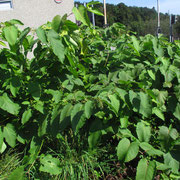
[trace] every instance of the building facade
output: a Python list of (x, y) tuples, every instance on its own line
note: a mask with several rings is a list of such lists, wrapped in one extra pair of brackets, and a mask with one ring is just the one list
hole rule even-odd
[(57, 15), (61, 15), (62, 17), (65, 13), (66, 14), (68, 15), (68, 19), (75, 21), (74, 15), (72, 13), (72, 9), (74, 6), (74, 0), (0, 0), (0, 22), (3, 22), (12, 19), (17, 19), (23, 22), (25, 26), (33, 27), (36, 28), (41, 25), (44, 24), (48, 21), (52, 21), (53, 17)]

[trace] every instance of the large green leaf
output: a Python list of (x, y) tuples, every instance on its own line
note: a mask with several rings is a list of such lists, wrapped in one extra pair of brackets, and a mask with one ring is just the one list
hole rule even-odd
[(132, 160), (138, 155), (139, 149), (139, 143), (137, 142), (133, 142), (131, 143), (125, 158), (125, 162), (128, 162)]
[(115, 95), (110, 95), (108, 96), (111, 102), (112, 103), (110, 103), (116, 114), (118, 114), (120, 106), (120, 102), (116, 95), (114, 94)]
[(104, 16), (104, 14), (100, 11), (99, 10), (99, 9), (92, 7), (89, 6), (87, 9), (88, 11), (98, 15), (100, 16)]
[(159, 57), (163, 57), (164, 53), (163, 49), (158, 43), (158, 42), (157, 38), (153, 38), (152, 40), (153, 46), (154, 51), (157, 56)]
[(150, 103), (150, 99), (148, 95), (142, 92), (139, 93), (140, 99), (140, 106), (139, 111), (143, 116), (148, 117), (151, 115), (152, 111), (152, 107)]
[(129, 116), (124, 116), (120, 118), (121, 128), (127, 128), (128, 126), (128, 122)]
[(159, 130), (158, 138), (160, 142), (160, 144), (163, 149), (167, 151), (169, 150), (172, 144), (173, 140), (175, 140), (178, 136), (178, 134), (176, 130), (174, 129), (169, 129), (165, 126), (161, 126)]
[(24, 25), (20, 20), (14, 19), (10, 19), (12, 20), (8, 21), (8, 23), (18, 25)]
[(50, 126), (50, 132), (49, 132), (53, 137), (57, 137), (55, 136), (59, 133), (60, 125), (59, 127), (60, 121), (60, 115), (62, 107), (61, 108), (60, 104), (56, 105), (55, 105), (52, 111), (51, 116), (50, 124), (49, 128)]
[(69, 20), (67, 20), (63, 23), (67, 26), (65, 27), (68, 27), (69, 31), (74, 31), (78, 29), (78, 25), (75, 23)]
[(18, 42), (19, 41), (21, 44), (25, 38), (26, 38), (28, 34), (28, 33), (32, 30), (28, 27), (24, 29), (19, 36)]
[(164, 163), (171, 168), (172, 172), (176, 174), (180, 173), (179, 172), (180, 164), (177, 160), (174, 159), (170, 153), (166, 153), (168, 154), (164, 154)]
[(51, 94), (52, 95), (55, 102), (56, 103), (57, 103), (61, 100), (62, 96), (62, 92), (57, 90), (49, 89), (45, 91), (47, 94)]
[(163, 163), (157, 162), (156, 160), (156, 169), (159, 170), (163, 171), (168, 170), (172, 169), (167, 165)]
[(140, 100), (138, 95), (139, 94), (131, 90), (129, 92), (129, 99), (132, 105), (132, 107), (135, 112), (138, 112), (140, 107)]
[(168, 96), (168, 92), (166, 91), (160, 91), (157, 89), (153, 90), (153, 91), (156, 96), (156, 100), (161, 106), (164, 105), (166, 100)]
[(152, 113), (158, 116), (160, 119), (165, 120), (164, 114), (163, 113), (159, 108), (155, 107), (152, 109)]
[(61, 173), (60, 160), (57, 158), (51, 157), (53, 156), (49, 154), (45, 156), (45, 155), (42, 154), (40, 158), (40, 165), (41, 163), (39, 170), (43, 172), (50, 173), (52, 175), (57, 175)]
[(13, 77), (12, 78), (10, 82), (10, 87), (11, 93), (14, 94), (12, 95), (16, 97), (16, 95), (18, 92), (21, 86), (21, 82), (19, 78), (20, 77), (15, 76)]
[(88, 2), (86, 6), (89, 7), (93, 5), (96, 5), (101, 3), (98, 1), (91, 1), (89, 2)]
[(17, 40), (18, 35), (18, 31), (16, 27), (14, 26), (8, 26), (4, 27), (3, 31), (6, 39), (9, 44), (13, 46), (13, 44), (14, 46)]
[(62, 131), (68, 126), (71, 124), (71, 112), (73, 107), (71, 103), (70, 103), (65, 106), (64, 107), (61, 112), (60, 117), (60, 125), (59, 129)]
[(80, 128), (82, 128), (85, 123), (85, 120), (84, 107), (81, 103), (79, 103), (75, 105), (72, 110), (71, 115), (71, 121), (72, 127), (74, 132), (76, 133), (78, 132)]
[(152, 106), (150, 102), (150, 96), (149, 98), (148, 94), (146, 94), (143, 92), (137, 93), (131, 90), (129, 92), (129, 98), (132, 105), (134, 111), (137, 112), (141, 113), (144, 117), (149, 117), (151, 115), (152, 111)]
[(25, 180), (25, 177), (24, 166), (21, 166), (19, 167), (14, 170), (13, 171), (8, 178), (8, 180), (18, 180), (16, 179), (21, 180)]
[(109, 109), (113, 111), (116, 115), (117, 116), (118, 116), (120, 105), (120, 101), (117, 96), (116, 94), (110, 95), (108, 95), (106, 91), (105, 91), (101, 93), (100, 96), (100, 97), (102, 100), (103, 101), (107, 104)]
[(9, 112), (10, 114), (17, 115), (19, 113), (20, 107), (19, 105), (15, 103), (10, 99), (6, 93), (5, 93), (1, 96), (0, 97), (0, 108), (4, 110), (5, 111)]
[(153, 156), (162, 156), (163, 154), (163, 152), (157, 149), (156, 149), (148, 143), (147, 142), (144, 142), (140, 143), (140, 146), (148, 155)]
[(15, 126), (9, 123), (4, 127), (3, 131), (3, 135), (6, 141), (11, 147), (15, 147), (16, 143), (16, 131), (14, 127)]
[(153, 180), (155, 174), (155, 170), (156, 166), (155, 162), (151, 161), (149, 162), (145, 159), (141, 159), (139, 162), (137, 167), (136, 180)]
[(140, 48), (141, 50), (139, 42), (135, 36), (131, 36), (131, 37), (133, 44), (134, 47), (137, 53), (139, 54)]
[(154, 80), (156, 79), (156, 77), (153, 71), (151, 70), (147, 70), (148, 73), (150, 77)]
[(84, 86), (84, 84), (81, 79), (77, 78), (74, 80), (74, 84), (78, 85), (79, 86)]
[(42, 43), (47, 44), (47, 37), (44, 29), (41, 28), (43, 27), (39, 27), (36, 31), (36, 33), (39, 39)]
[(64, 63), (62, 62), (64, 62), (65, 54), (65, 49), (61, 39), (60, 40), (60, 36), (53, 30), (50, 30), (48, 33), (48, 38), (52, 47), (54, 54), (59, 58), (60, 62)]
[(100, 140), (102, 133), (100, 130), (95, 132), (90, 133), (90, 135), (88, 137), (88, 142), (89, 146), (91, 149), (95, 148), (98, 143)]
[(3, 141), (2, 147), (0, 148), (0, 152), (1, 154), (6, 150), (7, 146)]
[(28, 152), (30, 154), (27, 156), (25, 156), (23, 162), (24, 160), (24, 164), (31, 164), (35, 161), (38, 156), (40, 152), (41, 147), (43, 143), (41, 139), (36, 135), (37, 136), (33, 136), (31, 141), (30, 144), (30, 148)]
[(178, 103), (175, 109), (175, 112), (173, 114), (179, 121), (180, 119), (180, 103)]
[(160, 141), (160, 143), (162, 147), (162, 148), (167, 149), (170, 147), (170, 138), (169, 134), (170, 132), (168, 128), (164, 126), (161, 126), (159, 130), (159, 136), (158, 137)]
[(135, 139), (135, 138), (132, 134), (130, 130), (126, 128), (126, 130), (124, 127), (123, 129), (119, 129), (119, 133), (124, 137), (127, 137)]
[(52, 25), (52, 29), (58, 33), (59, 33), (60, 23), (61, 25), (61, 19), (60, 15), (56, 15), (53, 19), (52, 22), (51, 27)]
[(150, 126), (146, 126), (143, 122), (139, 122), (137, 125), (136, 130), (137, 135), (139, 140), (142, 142), (149, 142), (151, 135), (151, 127)]
[(22, 116), (21, 123), (23, 124), (27, 123), (32, 116), (32, 110), (31, 109), (27, 109), (23, 114)]
[(93, 107), (94, 105), (92, 101), (87, 101), (85, 104), (85, 113), (87, 119), (88, 117), (88, 120), (91, 116), (93, 111)]
[(126, 97), (128, 93), (126, 90), (118, 88), (116, 88), (116, 92), (117, 92), (119, 97), (122, 99), (125, 104), (127, 104), (128, 107), (128, 105), (126, 101)]
[(90, 21), (87, 14), (87, 10), (84, 6), (80, 5), (78, 9), (75, 7), (72, 9), (72, 11), (74, 14), (77, 20), (82, 22), (84, 25), (89, 26), (90, 26)]
[(47, 132), (47, 131), (49, 116), (48, 115), (46, 116), (40, 116), (39, 122), (38, 135), (39, 137), (44, 136)]
[(179, 137), (179, 133), (175, 128), (171, 128), (170, 131), (170, 133), (169, 134), (172, 139), (175, 140)]
[(42, 101), (37, 101), (36, 105), (35, 103), (34, 106), (35, 109), (43, 114), (44, 114), (44, 102)]
[(119, 160), (124, 162), (128, 162), (132, 160), (137, 156), (139, 149), (139, 144), (136, 142), (130, 143), (130, 142), (127, 138), (123, 138), (119, 143), (117, 147), (117, 155)]

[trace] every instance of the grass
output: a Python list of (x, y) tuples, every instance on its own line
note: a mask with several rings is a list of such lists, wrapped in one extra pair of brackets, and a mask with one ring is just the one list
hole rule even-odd
[[(117, 177), (117, 174), (123, 169), (120, 167), (118, 167), (116, 160), (116, 154), (113, 149), (112, 144), (107, 142), (107, 147), (100, 147), (95, 150), (91, 150), (85, 145), (84, 141), (74, 141), (73, 137), (71, 138), (70, 136), (66, 137), (61, 136), (55, 140), (47, 139), (45, 144), (43, 145), (41, 153), (39, 157), (38, 157), (33, 165), (30, 165), (25, 168), (26, 179), (29, 180), (82, 180), (80, 179), (86, 180), (90, 180), (108, 179), (108, 177)], [(18, 150), (11, 150), (6, 152), (1, 156), (0, 161), (0, 180), (7, 180), (12, 171), (21, 165), (22, 165), (22, 158), (23, 158), (22, 154), (18, 153)], [(40, 166), (42, 165), (40, 156), (41, 157), (42, 153), (45, 156), (50, 155), (54, 158), (58, 159), (60, 163), (61, 170), (58, 175), (51, 175), (48, 171), (46, 172), (40, 171)]]
[[(50, 154), (52, 157), (57, 158), (60, 162), (61, 171), (58, 175), (54, 176), (50, 176), (50, 174), (45, 172), (40, 171), (39, 168), (41, 164), (40, 160), (37, 160), (30, 172), (32, 177), (30, 178), (35, 179), (39, 178), (44, 180), (48, 179), (57, 180), (79, 180), (81, 179), (86, 180), (90, 179), (95, 180), (97, 180), (104, 177), (103, 169), (98, 161), (97, 154), (98, 153), (86, 150), (82, 150), (85, 149), (79, 145), (81, 144), (79, 144), (76, 146), (74, 142), (70, 139), (64, 138), (61, 136), (57, 141), (53, 141), (53, 142), (50, 140), (45, 146), (44, 144), (44, 149), (42, 153), (46, 156), (46, 155)], [(79, 148), (77, 148), (78, 145)]]
[(0, 180), (7, 180), (12, 171), (18, 167), (21, 163), (21, 159), (20, 158), (21, 154), (16, 152), (16, 151), (11, 149), (9, 150), (4, 154), (0, 156)]

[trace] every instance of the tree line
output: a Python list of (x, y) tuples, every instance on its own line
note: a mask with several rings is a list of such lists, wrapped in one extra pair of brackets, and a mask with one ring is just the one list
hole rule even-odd
[[(107, 4), (107, 17), (108, 25), (112, 25), (114, 23), (118, 22), (123, 24), (126, 25), (127, 29), (129, 30), (137, 33), (137, 35), (144, 35), (149, 34), (156, 35), (157, 31), (157, 12), (154, 6), (152, 9), (145, 7), (126, 6), (124, 3), (120, 3), (116, 5), (112, 4)], [(170, 22), (168, 13), (162, 14), (164, 13), (160, 13), (161, 25), (161, 30), (163, 34), (167, 37), (169, 36), (169, 26)], [(173, 30), (174, 38), (176, 39), (180, 37), (180, 16), (178, 16), (178, 21), (173, 26)], [(104, 23), (104, 17), (95, 15), (96, 26), (98, 26), (103, 27)], [(103, 11), (103, 4), (101, 3), (95, 6), (98, 8), (102, 13)], [(79, 2), (75, 2), (77, 5), (82, 4)], [(90, 12), (89, 15), (90, 19), (92, 18)]]

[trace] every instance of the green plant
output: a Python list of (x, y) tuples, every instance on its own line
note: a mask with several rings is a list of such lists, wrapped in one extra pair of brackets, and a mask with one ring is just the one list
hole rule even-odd
[[(20, 30), (15, 24), (23, 24), (16, 20), (2, 23), (0, 37), (2, 42), (8, 43), (8, 47), (0, 48), (0, 72), (1, 76), (0, 83), (0, 111), (1, 115), (0, 124), (0, 152), (4, 154), (9, 147), (14, 148), (21, 144), (25, 151), (22, 165), (12, 173), (10, 177), (19, 175), (23, 178), (25, 172), (29, 178), (36, 177), (38, 173), (48, 173), (48, 177), (87, 178), (91, 177), (95, 179), (103, 175), (96, 160), (88, 157), (87, 152), (93, 151), (110, 143), (117, 155), (117, 160), (123, 170), (128, 166), (137, 168), (136, 179), (152, 179), (161, 172), (162, 178), (179, 177), (179, 153), (180, 141), (179, 132), (180, 128), (179, 123), (180, 118), (179, 109), (180, 105), (179, 92), (179, 60), (180, 54), (179, 43), (170, 43), (163, 37), (157, 38), (150, 35), (138, 38), (133, 35), (129, 35), (124, 26), (118, 23), (106, 29), (94, 29), (86, 15), (88, 7), (73, 8), (76, 18), (83, 23), (80, 27), (68, 20), (66, 14), (64, 17), (56, 16), (53, 21), (40, 27), (36, 31), (37, 39), (30, 33), (31, 29)], [(48, 139), (52, 143), (48, 145), (53, 147), (49, 153), (45, 152)], [(72, 147), (68, 146), (66, 138), (71, 140)], [(33, 58), (28, 58), (28, 54), (33, 52)], [(136, 167), (132, 166), (132, 161), (136, 161)], [(88, 165), (79, 162), (86, 161)], [(52, 144), (57, 140), (59, 144)], [(64, 162), (61, 164), (61, 157)], [(140, 167), (145, 166), (146, 170)], [(61, 166), (65, 167), (63, 171)], [(53, 148), (57, 146), (59, 149)]]
[(4, 153), (0, 159), (0, 179), (3, 180), (7, 179), (9, 176), (13, 171), (14, 170), (19, 166), (20, 166), (22, 162), (21, 163), (21, 159), (20, 161), (22, 155), (17, 153), (16, 151), (11, 149), (12, 150), (8, 150), (5, 155)]

